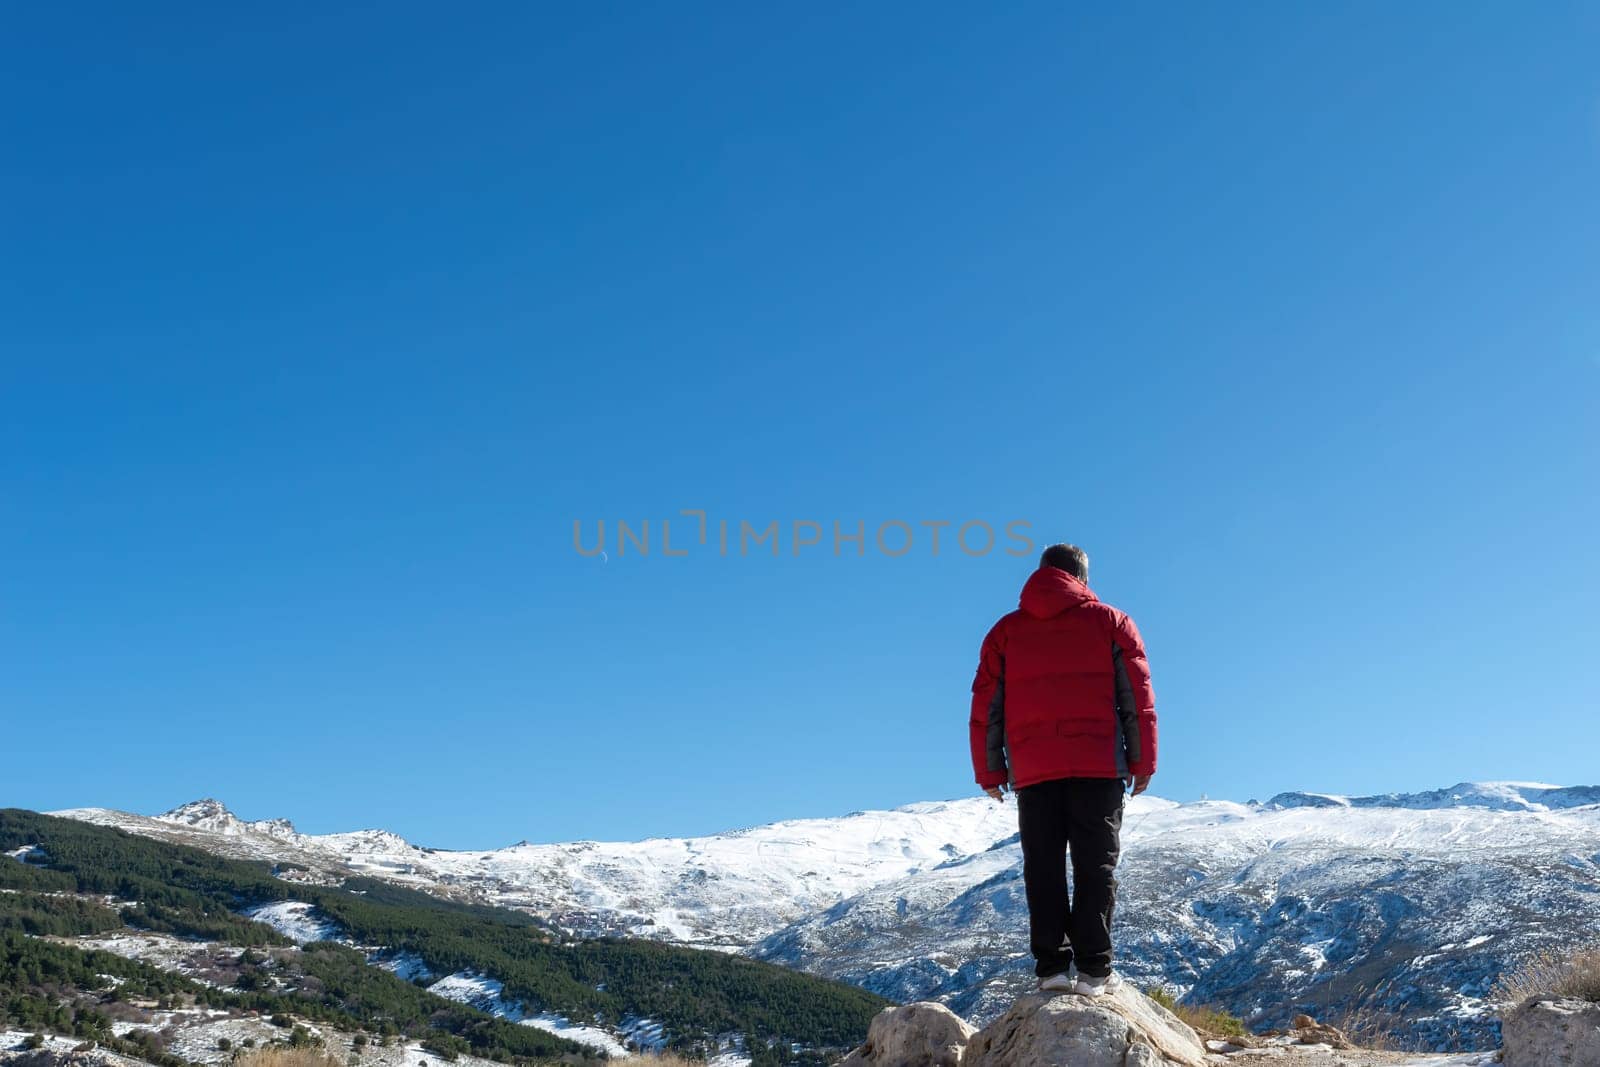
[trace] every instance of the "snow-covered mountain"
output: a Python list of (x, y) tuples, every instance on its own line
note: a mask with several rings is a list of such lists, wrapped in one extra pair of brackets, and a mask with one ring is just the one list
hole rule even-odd
[[(1357, 797), (1290, 792), (1262, 804), (1215, 801), (1181, 804), (1143, 796), (1127, 804), (1117, 920), (1120, 966), (1133, 977), (1229, 1007), (1259, 1025), (1277, 1025), (1298, 1010), (1336, 1019), (1348, 1009), (1393, 1013), (1401, 1028), (1437, 1047), (1489, 1047), (1495, 1038), (1485, 999), (1499, 970), (1528, 952), (1600, 938), (1600, 788), (1486, 782), (1415, 794)], [(383, 831), (313, 836), (299, 834), (282, 821), (243, 823), (216, 804), (189, 805), (153, 819), (96, 809), (58, 813), (223, 852), (308, 868), (317, 878), (372, 874), (440, 892), (529, 910), (580, 933), (627, 933), (737, 950), (860, 984), (897, 999), (939, 998), (970, 1019), (986, 1021), (1031, 980), (1013, 802), (977, 797), (825, 819), (791, 821), (699, 838), (515, 846), (483, 853), (421, 849)]]
[(838, 818), (794, 820), (696, 838), (657, 838), (634, 842), (522, 843), (491, 851), (449, 851), (418, 847), (385, 830), (319, 835), (300, 834), (284, 819), (244, 822), (215, 800), (197, 801), (152, 818), (103, 809), (73, 809), (55, 814), (206, 849), (236, 858), (265, 860), (323, 877), (376, 876), (455, 897), (533, 912), (579, 935), (618, 934), (739, 950), (792, 922), (872, 887), (983, 849), (1016, 830), (1012, 810), (983, 799), (912, 804), (892, 811), (857, 812)]
[[(1436, 1047), (1492, 1046), (1494, 1025), (1484, 1000), (1502, 967), (1540, 948), (1565, 948), (1600, 935), (1600, 790), (1513, 784), (1481, 784), (1407, 796), (1352, 798), (1296, 793), (1261, 804), (1210, 802), (1180, 805), (1141, 797), (1131, 802), (1125, 820), (1117, 922), (1120, 966), (1142, 984), (1164, 983), (1202, 1002), (1223, 1004), (1260, 1026), (1281, 1025), (1298, 1010), (1334, 1019), (1357, 1006), (1394, 1017), (1402, 1029)], [(1008, 839), (989, 850), (873, 888), (762, 940), (750, 953), (863, 985), (897, 999), (939, 998), (969, 1017), (985, 1019), (1002, 1009), (1026, 982), (1026, 913), (1017, 843)]]

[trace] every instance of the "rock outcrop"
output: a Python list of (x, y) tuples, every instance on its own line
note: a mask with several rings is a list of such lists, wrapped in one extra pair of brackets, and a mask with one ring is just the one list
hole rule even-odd
[(1503, 1067), (1592, 1067), (1600, 1062), (1600, 1005), (1589, 1001), (1540, 996), (1536, 995), (1525, 1000), (1502, 1019)]
[(965, 1048), (976, 1030), (943, 1005), (930, 1002), (919, 1002), (883, 1010), (870, 1022), (867, 1042), (840, 1062), (839, 1067), (959, 1067)]
[(1313, 1017), (1305, 1014), (1300, 1014), (1294, 1018), (1291, 1032), (1298, 1043), (1309, 1045), (1327, 1045), (1334, 1049), (1343, 1050), (1354, 1047), (1352, 1042), (1344, 1032), (1328, 1024), (1320, 1022)]
[(1204, 1067), (1207, 1053), (1196, 1033), (1176, 1016), (1126, 984), (1115, 993), (1094, 999), (1070, 995), (1029, 994), (1019, 998), (1008, 1012), (977, 1034), (968, 1046), (962, 1067), (1121, 1067)]
[(1003, 1016), (977, 1033), (941, 1005), (923, 1002), (885, 1010), (872, 1021), (867, 1042), (838, 1066), (957, 1067), (1205, 1067), (1207, 1051), (1194, 1031), (1171, 1013), (1128, 985), (1115, 993), (1094, 999), (1067, 994), (1034, 993), (1020, 997)]

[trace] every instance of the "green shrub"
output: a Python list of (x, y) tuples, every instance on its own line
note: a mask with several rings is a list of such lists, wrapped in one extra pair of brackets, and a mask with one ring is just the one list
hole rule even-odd
[(446, 1062), (455, 1062), (458, 1058), (460, 1052), (464, 1050), (465, 1043), (455, 1038), (441, 1035), (427, 1040), (421, 1043), (422, 1050), (429, 1053)]
[(1191, 1005), (1181, 1002), (1166, 986), (1156, 986), (1146, 993), (1150, 999), (1168, 1010), (1192, 1028), (1206, 1036), (1220, 1038), (1241, 1037), (1250, 1032), (1241, 1019), (1225, 1010), (1205, 1005)]

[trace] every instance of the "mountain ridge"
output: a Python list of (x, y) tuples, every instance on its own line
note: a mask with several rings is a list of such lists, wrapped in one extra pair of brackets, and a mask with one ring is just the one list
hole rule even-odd
[[(1496, 1037), (1488, 997), (1494, 976), (1523, 955), (1585, 936), (1600, 923), (1600, 787), (1524, 782), (1463, 782), (1443, 789), (1365, 796), (1283, 792), (1263, 803), (1210, 800), (1180, 803), (1144, 795), (1127, 801), (1117, 938), (1129, 977), (1228, 1007), (1257, 1025), (1278, 1025), (1298, 1009), (1323, 1017), (1359, 1007), (1406, 1014), (1415, 1040), (1433, 1047), (1488, 1047)], [(519, 908), (574, 933), (644, 937), (741, 953), (850, 982), (896, 1000), (937, 1000), (980, 1023), (1031, 982), (1014, 806), (977, 796), (823, 819), (791, 820), (700, 837), (512, 846), (482, 852), (423, 849), (384, 831), (278, 837), (285, 820), (235, 821), (208, 807), (199, 823), (87, 809), (60, 813), (147, 833), (191, 838), (203, 847), (307, 865), (322, 877), (375, 876), (465, 899)]]
[[(154, 820), (216, 833), (258, 833), (290, 840), (337, 842), (354, 838), (380, 837), (426, 853), (476, 854), (549, 847), (704, 840), (734, 837), (769, 828), (794, 827), (890, 814), (938, 814), (953, 805), (984, 803), (985, 797), (967, 796), (914, 802), (883, 809), (856, 809), (838, 816), (813, 816), (737, 826), (712, 833), (688, 836), (660, 835), (624, 839), (584, 838), (538, 843), (524, 837), (511, 844), (485, 849), (453, 848), (419, 844), (379, 826), (320, 834), (302, 833), (289, 818), (243, 819), (215, 797), (200, 798), (151, 816), (111, 808), (91, 807), (60, 809), (47, 814), (90, 821), (115, 819)], [(1294, 807), (1397, 808), (1432, 810), (1449, 807), (1476, 807), (1512, 811), (1558, 811), (1600, 805), (1600, 785), (1567, 786), (1537, 782), (1487, 780), (1478, 782), (1464, 781), (1442, 789), (1371, 794), (1347, 794), (1312, 791), (1283, 791), (1263, 802), (1205, 798), (1198, 801), (1176, 802), (1146, 793), (1145, 799), (1167, 805), (1200, 804), (1233, 804), (1252, 809), (1281, 809)]]

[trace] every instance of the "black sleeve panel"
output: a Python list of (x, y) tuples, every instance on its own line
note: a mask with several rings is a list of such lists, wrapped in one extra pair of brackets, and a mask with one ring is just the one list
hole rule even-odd
[(1005, 691), (1004, 664), (1002, 659), (1000, 677), (996, 683), (989, 705), (986, 741), (987, 768), (991, 771), (1002, 771), (1008, 769), (1005, 745), (1004, 696)]
[(1137, 716), (1138, 711), (1135, 693), (1124, 663), (1121, 647), (1113, 641), (1113, 660), (1115, 679), (1116, 712), (1122, 728), (1127, 759), (1130, 765), (1139, 761), (1141, 757), (1141, 743)]

